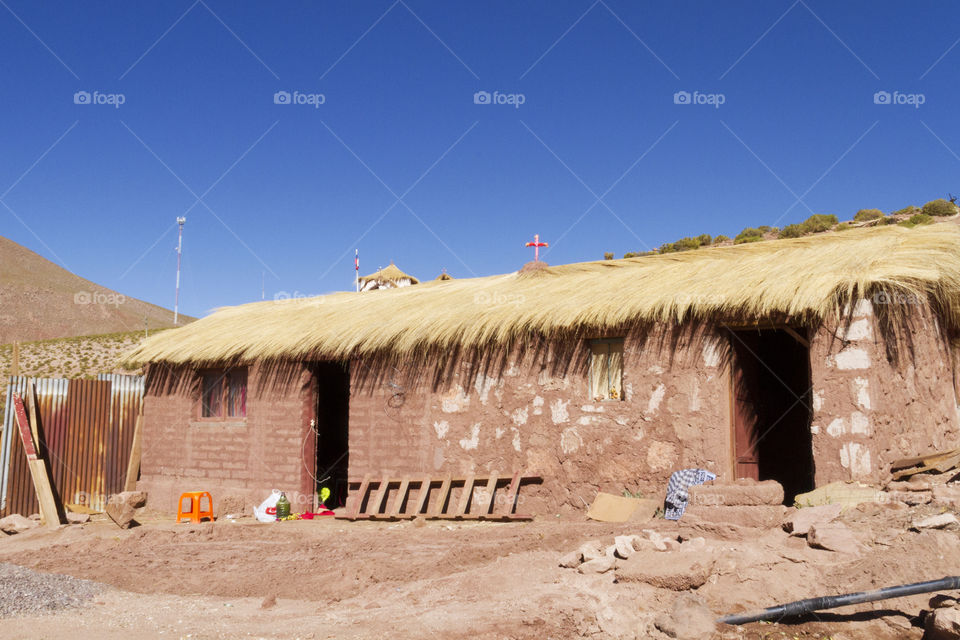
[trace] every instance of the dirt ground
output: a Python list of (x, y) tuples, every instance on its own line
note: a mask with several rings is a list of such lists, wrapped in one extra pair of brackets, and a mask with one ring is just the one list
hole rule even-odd
[[(589, 575), (557, 566), (560, 556), (595, 538), (612, 545), (613, 536), (652, 528), (675, 538), (705, 537), (707, 544), (695, 551), (648, 552), (676, 554), (677, 562), (689, 561), (683, 554), (694, 553), (712, 566), (708, 580), (695, 591), (715, 615), (758, 608), (801, 598), (869, 589), (960, 574), (960, 536), (953, 530), (908, 531), (912, 519), (941, 510), (930, 507), (898, 508), (871, 504), (852, 509), (840, 518), (856, 531), (866, 549), (860, 556), (816, 549), (778, 529), (749, 529), (728, 525), (684, 525), (658, 519), (642, 525), (563, 521), (547, 518), (528, 523), (350, 522), (331, 519), (263, 524), (250, 520), (175, 525), (170, 519), (141, 518), (142, 526), (123, 531), (105, 520), (55, 530), (36, 529), (0, 539), (0, 561), (101, 582), (111, 586), (83, 606), (47, 614), (8, 618), (0, 622), (1, 638), (418, 638), (540, 639), (581, 638), (668, 638), (656, 625), (683, 593), (641, 582), (617, 581), (615, 571)], [(919, 638), (924, 634), (919, 616), (929, 605), (929, 594), (843, 608), (799, 622), (718, 628), (714, 638)]]

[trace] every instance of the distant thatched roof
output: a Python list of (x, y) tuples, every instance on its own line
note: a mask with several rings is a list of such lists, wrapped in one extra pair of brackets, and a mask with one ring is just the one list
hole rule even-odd
[(759, 319), (780, 315), (808, 322), (824, 318), (845, 303), (881, 290), (937, 299), (952, 326), (960, 316), (960, 230), (952, 223), (913, 228), (890, 226), (620, 260), (611, 260), (546, 267), (533, 278), (512, 274), (420, 284), (412, 287), (249, 304), (224, 308), (192, 324), (151, 337), (129, 355), (130, 362), (159, 361), (183, 363), (322, 358), (345, 359), (357, 356), (414, 357), (460, 347), (508, 346), (534, 332), (548, 336), (574, 332), (588, 333), (637, 321), (676, 322), (713, 317)]
[(418, 284), (419, 280), (413, 276), (407, 274), (402, 271), (391, 262), (388, 267), (380, 269), (373, 273), (359, 278), (361, 290), (368, 283), (394, 285), (401, 283), (405, 280), (409, 280), (410, 284)]
[(444, 270), (441, 274), (434, 279), (436, 281), (448, 281), (453, 280), (455, 279), (451, 276)]

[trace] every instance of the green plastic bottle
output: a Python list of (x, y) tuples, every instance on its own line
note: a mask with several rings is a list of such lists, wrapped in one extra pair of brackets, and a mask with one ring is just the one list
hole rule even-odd
[(290, 515), (291, 508), (291, 504), (285, 495), (285, 493), (282, 493), (276, 504), (276, 512), (277, 520), (280, 520)]

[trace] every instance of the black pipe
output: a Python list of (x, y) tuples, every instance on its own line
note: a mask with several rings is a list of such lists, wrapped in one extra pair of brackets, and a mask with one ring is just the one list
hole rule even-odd
[(960, 575), (930, 581), (883, 588), (875, 590), (841, 595), (812, 598), (788, 603), (749, 613), (731, 614), (718, 619), (719, 623), (737, 625), (751, 622), (777, 619), (796, 616), (821, 610), (856, 604), (938, 591), (960, 589)]

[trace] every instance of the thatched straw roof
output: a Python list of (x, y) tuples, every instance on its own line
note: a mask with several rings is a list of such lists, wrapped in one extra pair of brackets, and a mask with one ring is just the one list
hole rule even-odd
[(438, 281), (448, 281), (453, 280), (455, 279), (444, 270), (444, 271), (433, 280)]
[(388, 267), (380, 269), (373, 273), (359, 279), (361, 289), (365, 288), (368, 283), (372, 283), (380, 286), (384, 285), (393, 286), (409, 281), (410, 284), (418, 284), (419, 280), (413, 276), (403, 272), (391, 262)]
[(419, 284), (413, 287), (249, 304), (224, 308), (185, 327), (164, 332), (144, 341), (128, 358), (129, 362), (159, 361), (185, 363), (321, 358), (344, 359), (359, 356), (405, 358), (464, 347), (511, 346), (535, 332), (548, 336), (589, 333), (640, 321), (679, 323), (689, 319), (722, 318), (760, 319), (783, 315), (806, 323), (824, 318), (845, 304), (880, 290), (933, 299), (952, 327), (960, 314), (960, 230), (952, 223), (913, 228), (890, 226), (620, 260), (609, 260), (548, 267), (529, 278), (514, 274)]

